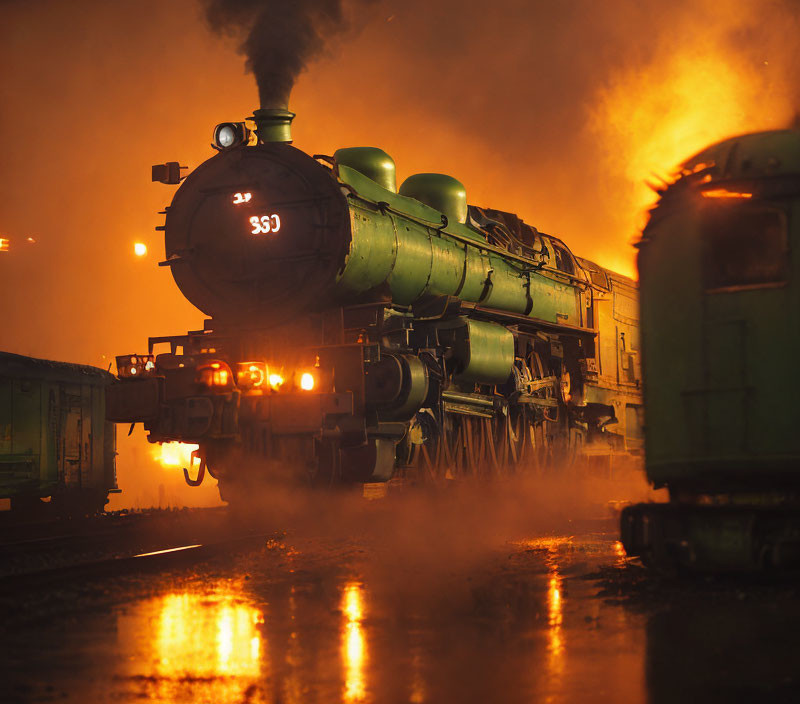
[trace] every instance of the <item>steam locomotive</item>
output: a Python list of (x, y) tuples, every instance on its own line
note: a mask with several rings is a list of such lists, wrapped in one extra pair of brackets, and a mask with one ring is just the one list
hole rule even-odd
[(117, 357), (118, 381), (107, 390), (108, 419), (122, 423), (143, 423), (152, 442), (178, 441), (197, 445), (186, 481), (198, 484), (206, 470), (218, 479), (224, 499), (249, 491), (263, 479), (287, 471), (316, 483), (383, 482), (401, 475), (435, 480), (512, 473), (523, 467), (552, 467), (590, 456), (603, 462), (641, 452), (642, 432), (637, 289), (634, 281), (575, 256), (560, 239), (540, 232), (511, 213), (468, 205), (465, 189), (455, 178), (440, 174), (414, 174), (397, 189), (394, 162), (384, 151), (372, 147), (342, 148), (332, 156), (307, 154), (290, 145), (292, 113), (284, 109), (259, 109), (250, 121), (218, 124), (214, 132), (215, 154), (185, 178), (177, 161), (152, 167), (154, 180), (180, 185), (165, 213), (165, 261), (182, 293), (209, 317), (203, 329), (176, 336), (150, 338), (148, 352)]

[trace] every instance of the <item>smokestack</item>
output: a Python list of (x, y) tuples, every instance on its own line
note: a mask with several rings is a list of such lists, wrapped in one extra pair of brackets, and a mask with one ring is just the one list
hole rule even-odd
[(253, 119), (256, 124), (256, 133), (261, 143), (273, 143), (277, 142), (292, 143), (291, 127), (291, 123), (296, 114), (284, 108), (261, 108), (254, 111)]

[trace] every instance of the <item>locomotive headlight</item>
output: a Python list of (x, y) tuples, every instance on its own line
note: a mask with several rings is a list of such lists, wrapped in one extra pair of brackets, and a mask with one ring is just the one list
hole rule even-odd
[(208, 387), (221, 387), (226, 388), (232, 385), (232, 375), (229, 366), (223, 362), (213, 362), (197, 368), (197, 373), (196, 382), (204, 385)]
[(222, 123), (217, 125), (214, 131), (213, 146), (218, 149), (227, 149), (244, 143), (248, 141), (250, 133), (244, 123)]
[(126, 379), (151, 376), (155, 373), (156, 369), (153, 355), (124, 355), (116, 357), (118, 377), (122, 379)]
[(219, 129), (217, 133), (217, 144), (221, 147), (226, 148), (232, 146), (236, 139), (236, 134), (231, 125), (225, 125)]
[(276, 391), (282, 386), (284, 382), (284, 378), (280, 374), (276, 373), (271, 373), (268, 378), (268, 382), (271, 388)]
[(260, 388), (267, 381), (268, 375), (268, 369), (266, 363), (262, 362), (247, 362), (238, 364), (237, 371), (237, 385), (243, 388)]
[(300, 382), (300, 388), (306, 391), (310, 391), (314, 389), (315, 383), (315, 379), (312, 373), (306, 372), (301, 375)]

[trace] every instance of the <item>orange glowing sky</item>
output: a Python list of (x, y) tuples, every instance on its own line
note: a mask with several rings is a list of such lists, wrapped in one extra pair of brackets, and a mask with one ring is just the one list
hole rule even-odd
[[(541, 229), (561, 236), (578, 254), (633, 275), (633, 241), (652, 197), (644, 182), (653, 173), (668, 175), (676, 164), (707, 144), (735, 133), (787, 125), (798, 107), (798, 9), (788, 0), (676, 0), (670, 4), (651, 0), (572, 0), (561, 3), (525, 0), (462, 1), (380, 0), (362, 20), (361, 32), (351, 32), (302, 75), (292, 95), (295, 145), (312, 153), (332, 153), (338, 146), (377, 145), (396, 159), (400, 180), (417, 171), (440, 171), (461, 179), (472, 203), (513, 211)], [(106, 366), (116, 354), (143, 351), (148, 335), (176, 334), (202, 326), (202, 315), (180, 296), (167, 269), (155, 266), (163, 253), (158, 211), (170, 200), (174, 187), (150, 183), (149, 166), (172, 159), (193, 167), (210, 156), (211, 129), (219, 121), (243, 119), (257, 106), (255, 82), (245, 73), (234, 40), (220, 41), (208, 31), (196, 0), (82, 1), (79, 15), (67, 0), (3, 3), (0, 49), (4, 75), (0, 90), (0, 127), (4, 136), (0, 238), (10, 239), (10, 251), (0, 253), (0, 350)], [(146, 256), (134, 256), (136, 242), (147, 246)]]

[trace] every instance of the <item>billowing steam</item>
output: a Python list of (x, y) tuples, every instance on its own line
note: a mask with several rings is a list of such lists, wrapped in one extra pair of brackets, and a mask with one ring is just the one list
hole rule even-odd
[[(331, 38), (345, 30), (349, 25), (347, 9), (350, 5), (340, 0), (203, 0), (208, 22), (214, 31), (243, 37), (240, 49), (247, 59), (247, 67), (255, 76), (258, 87), (261, 107), (267, 108), (288, 107), (289, 96), (295, 81), (310, 61), (325, 51)], [(359, 0), (351, 5), (366, 4), (372, 0)]]

